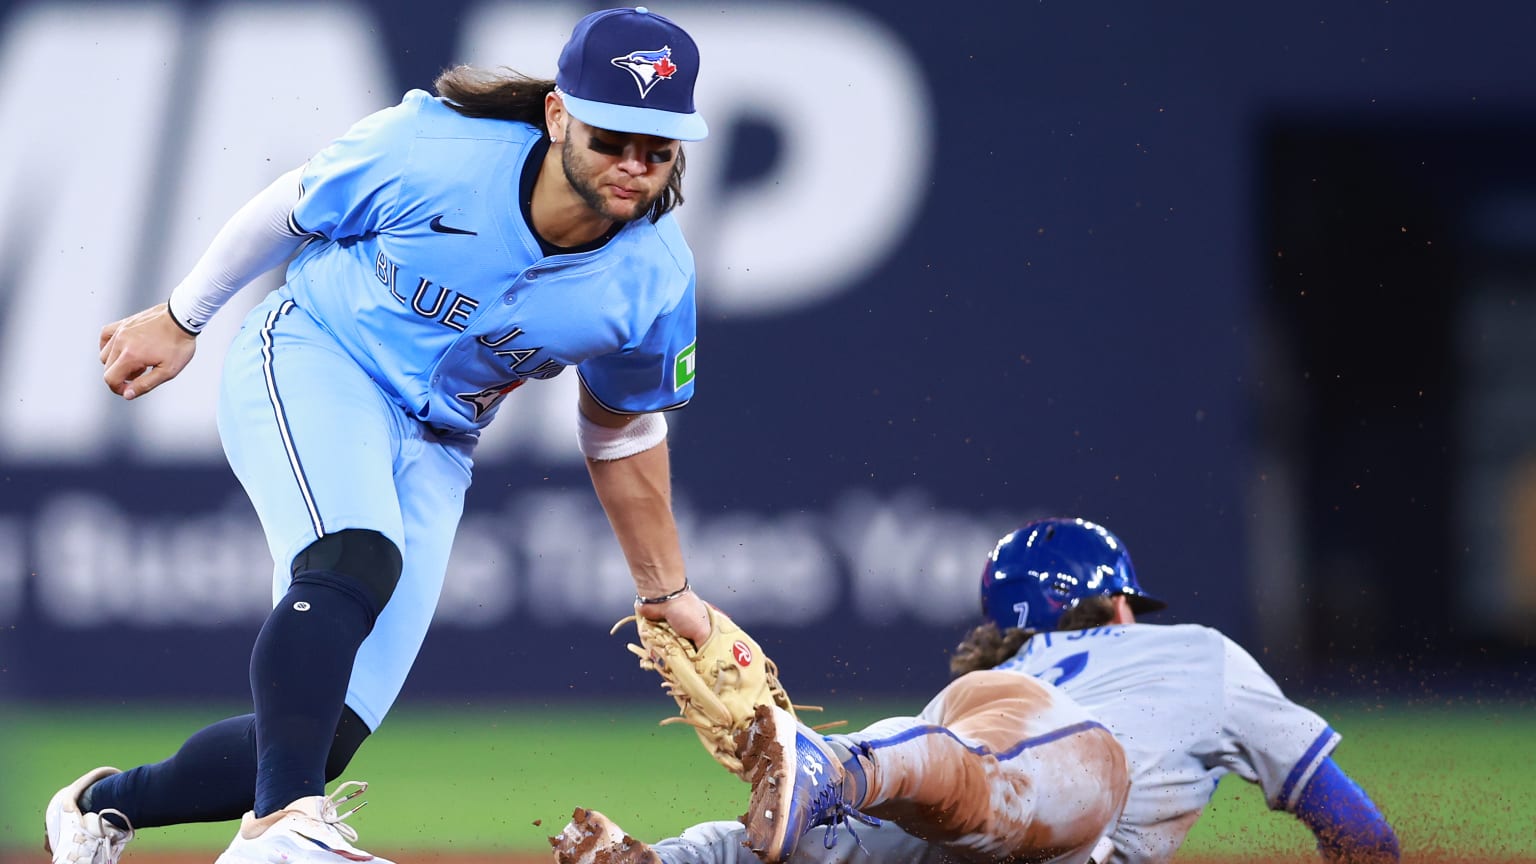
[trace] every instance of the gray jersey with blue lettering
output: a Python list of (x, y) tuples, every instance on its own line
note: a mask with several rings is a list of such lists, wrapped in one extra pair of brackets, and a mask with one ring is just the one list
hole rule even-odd
[[(1115, 850), (1097, 864), (1146, 864), (1171, 861), (1213, 793), (1220, 778), (1230, 772), (1259, 785), (1272, 808), (1290, 810), (1311, 777), (1341, 739), (1320, 716), (1290, 700), (1245, 650), (1216, 630), (1204, 626), (1131, 624), (1038, 634), (997, 669), (1023, 673), (1053, 684), (1112, 732), (1124, 749), (1132, 783), (1123, 813), (1109, 835)], [(853, 864), (870, 861), (910, 864), (957, 864), (965, 859), (946, 843), (929, 843), (890, 822), (824, 837), (798, 844), (790, 864)], [(745, 844), (740, 821), (701, 823), (652, 846), (664, 864), (761, 864)], [(1036, 777), (1045, 789), (1050, 778)], [(966, 677), (950, 686), (965, 686)]]
[(1112, 835), (1118, 862), (1169, 861), (1215, 791), (1218, 780), (1229, 771), (1261, 787), (1270, 808), (1290, 810), (1309, 779), (1341, 739), (1319, 715), (1289, 700), (1249, 653), (1217, 630), (1197, 625), (1137, 624), (1038, 634), (999, 668), (1031, 675), (1059, 686), (1113, 732), (1125, 749), (1133, 783), (1123, 816)]

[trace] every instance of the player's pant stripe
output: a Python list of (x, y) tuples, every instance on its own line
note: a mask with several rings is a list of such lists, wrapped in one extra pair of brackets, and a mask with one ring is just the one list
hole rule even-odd
[(323, 537), (326, 533), (299, 455), (293, 443), (291, 432), (275, 378), (273, 358), (273, 331), (280, 316), (288, 313), (295, 305), (290, 299), (268, 315), (261, 332), (263, 363), (263, 372), (269, 399), (288, 460), (299, 490), (308, 511), (316, 536)]
[(1102, 724), (1094, 721), (1083, 721), (1078, 723), (1063, 727), (1033, 738), (1027, 739), (1004, 751), (995, 752), (985, 745), (968, 745), (961, 741), (955, 733), (944, 727), (933, 725), (924, 725), (913, 727), (893, 736), (875, 741), (859, 742), (876, 749), (891, 747), (928, 735), (944, 735), (955, 740), (971, 752), (980, 755), (991, 754), (1000, 760), (1006, 760), (1017, 756), (1026, 750), (1045, 745), (1070, 736), (1093, 729), (1106, 729)]

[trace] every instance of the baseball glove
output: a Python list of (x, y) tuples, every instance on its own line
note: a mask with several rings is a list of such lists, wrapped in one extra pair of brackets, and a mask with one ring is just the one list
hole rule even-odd
[(641, 669), (657, 672), (663, 679), (662, 686), (677, 703), (681, 714), (661, 720), (661, 725), (685, 723), (693, 727), (706, 751), (723, 767), (745, 780), (734, 737), (751, 723), (756, 705), (773, 704), (794, 714), (797, 710), (822, 710), (817, 706), (794, 706), (778, 679), (776, 664), (764, 654), (759, 645), (724, 613), (709, 605), (712, 628), (711, 636), (700, 646), (677, 634), (668, 623), (631, 615), (615, 624), (612, 633), (634, 620), (641, 645), (627, 644), (628, 650), (639, 658)]

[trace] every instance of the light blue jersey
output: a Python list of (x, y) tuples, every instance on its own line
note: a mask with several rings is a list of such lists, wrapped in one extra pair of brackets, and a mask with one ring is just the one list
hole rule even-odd
[(462, 116), (424, 91), (412, 90), (400, 104), (364, 119), (307, 163), (293, 219), (296, 230), (316, 235), (290, 265), (284, 295), (323, 324), (344, 350), (412, 415), (440, 430), (471, 431), (488, 424), (505, 395), (527, 379), (549, 378), (576, 365), (587, 388), (603, 406), (624, 414), (678, 408), (692, 397), (695, 329), (694, 260), (672, 215), (634, 221), (595, 251), (544, 257), (518, 202), (520, 172), (542, 133), (527, 124)]
[(280, 600), (290, 587), (290, 561), (320, 537), (351, 529), (378, 531), (401, 550), (404, 565), (394, 593), (356, 655), (345, 702), (372, 728), (378, 728), (400, 691), (433, 616), (471, 475), (474, 440), (509, 392), (528, 379), (548, 378), (576, 365), (589, 393), (616, 413), (641, 413), (679, 407), (692, 397), (695, 318), (693, 259), (672, 216), (629, 223), (593, 250), (546, 256), (522, 214), (520, 183), (531, 155), (547, 152), (537, 129), (523, 123), (463, 117), (425, 93), (413, 90), (400, 105), (367, 117), (308, 162), (292, 218), (294, 230), (313, 235), (289, 267), (286, 284), (249, 313), (226, 358), (219, 410), (220, 433), (229, 462), (256, 507), (274, 560), (273, 597)]

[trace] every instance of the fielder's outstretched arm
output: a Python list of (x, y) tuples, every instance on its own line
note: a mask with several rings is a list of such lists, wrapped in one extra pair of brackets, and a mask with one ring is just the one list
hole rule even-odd
[(1324, 760), (1303, 791), (1294, 810), (1295, 815), (1309, 827), (1318, 839), (1318, 848), (1324, 860), (1336, 864), (1383, 864), (1400, 861), (1400, 848), (1394, 830), (1364, 791), (1330, 757)]
[[(583, 388), (580, 395), (578, 437), (596, 493), (629, 565), (636, 586), (638, 614), (667, 621), (681, 635), (700, 645), (712, 631), (705, 605), (688, 587), (677, 528), (671, 507), (670, 463), (664, 414), (656, 413), (625, 415), (606, 410)], [(666, 600), (641, 604), (640, 597)]]
[(104, 381), (113, 392), (131, 401), (178, 375), (195, 354), (195, 337), (221, 307), (244, 286), (288, 259), (307, 237), (292, 224), (291, 216), (300, 192), (300, 168), (283, 175), (239, 209), (220, 230), (191, 271), (173, 291), (169, 301), (104, 326), (100, 334), (100, 359), (104, 366)]

